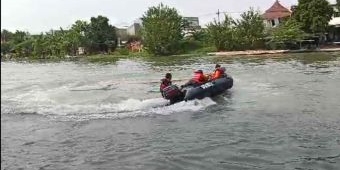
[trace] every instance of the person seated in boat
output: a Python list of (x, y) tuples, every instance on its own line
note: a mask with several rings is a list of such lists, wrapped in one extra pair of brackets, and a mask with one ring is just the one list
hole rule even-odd
[(199, 86), (207, 82), (208, 81), (208, 77), (204, 75), (202, 70), (198, 70), (194, 72), (193, 78), (188, 81), (188, 82), (181, 86), (181, 88), (183, 88), (189, 86), (195, 86), (193, 87)]
[(216, 64), (215, 67), (215, 69), (213, 73), (209, 75), (209, 81), (212, 81), (223, 77), (226, 76), (225, 69), (225, 67), (222, 67), (218, 64)]
[(172, 85), (172, 80), (171, 82), (172, 76), (172, 74), (170, 73), (166, 73), (165, 76), (165, 78), (161, 79), (160, 90), (160, 91), (162, 95), (162, 97), (164, 97), (163, 90), (167, 87), (171, 85)]
[(165, 78), (161, 79), (160, 91), (164, 99), (170, 100), (170, 101), (169, 105), (182, 101), (183, 101), (184, 95), (176, 85), (172, 85), (172, 80), (171, 82), (172, 77), (171, 73), (166, 73)]

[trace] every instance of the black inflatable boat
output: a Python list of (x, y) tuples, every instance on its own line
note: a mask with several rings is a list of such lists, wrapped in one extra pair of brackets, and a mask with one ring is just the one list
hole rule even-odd
[(170, 100), (170, 105), (185, 100), (185, 101), (197, 99), (202, 99), (206, 97), (213, 97), (221, 94), (232, 87), (233, 85), (233, 78), (229, 76), (225, 76), (216, 80), (208, 82), (199, 86), (189, 86), (182, 88), (184, 89), (179, 89), (176, 85), (172, 85), (168, 87), (164, 90), (165, 92), (164, 94), (165, 98)]
[(183, 100), (188, 101), (186, 100), (202, 99), (206, 97), (213, 97), (217, 95), (219, 95), (226, 91), (228, 89), (232, 88), (233, 84), (233, 79), (230, 77), (224, 77), (210, 82), (208, 82), (197, 87), (191, 87), (185, 88), (183, 89), (183, 93), (185, 93)]

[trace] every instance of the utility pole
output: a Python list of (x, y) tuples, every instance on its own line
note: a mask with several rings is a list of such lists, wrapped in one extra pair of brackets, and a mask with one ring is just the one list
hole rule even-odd
[(218, 22), (220, 25), (220, 13), (219, 8), (217, 13), (216, 13), (218, 16)]

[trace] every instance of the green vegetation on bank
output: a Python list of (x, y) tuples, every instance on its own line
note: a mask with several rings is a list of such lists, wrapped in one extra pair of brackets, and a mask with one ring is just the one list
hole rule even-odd
[(34, 59), (47, 59), (56, 57), (63, 58), (67, 56), (76, 56), (79, 47), (83, 47), (88, 55), (102, 53), (108, 53), (113, 51), (116, 49), (117, 39), (115, 27), (109, 24), (108, 18), (101, 16), (97, 17), (92, 17), (89, 24), (85, 21), (76, 21), (69, 30), (65, 30), (61, 27), (60, 30), (54, 30), (38, 35), (31, 35), (27, 32), (19, 31), (12, 33), (6, 30), (2, 30), (1, 35), (2, 42), (1, 45), (1, 51), (2, 55), (11, 54), (11, 57), (16, 58), (20, 57), (24, 58), (28, 57)]
[(218, 51), (226, 51), (224, 50), (230, 51), (237, 50), (256, 49), (264, 46), (258, 44), (263, 44), (264, 31), (264, 27), (263, 20), (261, 17), (260, 12), (251, 9), (241, 15), (241, 19), (236, 20), (227, 15), (225, 16), (224, 20), (220, 23), (216, 21), (216, 20), (208, 25), (207, 33), (209, 41), (213, 42)]
[[(163, 4), (149, 8), (142, 17), (143, 25), (141, 33), (136, 37), (130, 37), (131, 40), (140, 40), (145, 48), (144, 52), (138, 53), (131, 52), (126, 48), (121, 48), (117, 49), (117, 37), (116, 28), (109, 24), (109, 18), (102, 16), (92, 17), (89, 22), (78, 20), (68, 29), (53, 30), (37, 35), (31, 35), (27, 32), (17, 31), (13, 33), (6, 30), (1, 30), (1, 57), (8, 56), (12, 58), (47, 59), (55, 59), (84, 58), (90, 61), (110, 61), (114, 58), (131, 57), (170, 56), (176, 55), (187, 56), (203, 54), (216, 51), (252, 50), (261, 49), (297, 49), (302, 40), (315, 35), (322, 35), (328, 28), (328, 23), (333, 13), (333, 9), (327, 0), (299, 0), (298, 5), (291, 18), (288, 19), (275, 28), (265, 28), (260, 11), (257, 11), (252, 8), (241, 14), (240, 19), (235, 19), (227, 15), (224, 18), (221, 22), (215, 20), (207, 25), (207, 28), (201, 29), (190, 28), (188, 35), (188, 24), (176, 10)], [(79, 49), (86, 51), (84, 56), (79, 55)], [(339, 7), (339, 0), (336, 1)]]

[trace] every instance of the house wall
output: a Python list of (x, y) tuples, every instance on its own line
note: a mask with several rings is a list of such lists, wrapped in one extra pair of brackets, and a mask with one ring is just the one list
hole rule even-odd
[(199, 18), (197, 17), (184, 17), (182, 18), (188, 22), (188, 23), (187, 27), (183, 29), (188, 31), (191, 30), (199, 29), (201, 28), (199, 24)]
[(280, 23), (280, 22), (279, 18), (276, 18), (272, 20), (264, 20), (264, 22), (266, 27), (277, 27)]
[(130, 35), (135, 35), (140, 31), (141, 27), (142, 26), (138, 23), (135, 23), (133, 24), (127, 28), (127, 34)]
[(118, 28), (117, 30), (117, 34), (119, 38), (123, 41), (126, 41), (128, 37), (127, 33), (127, 29), (125, 28)]

